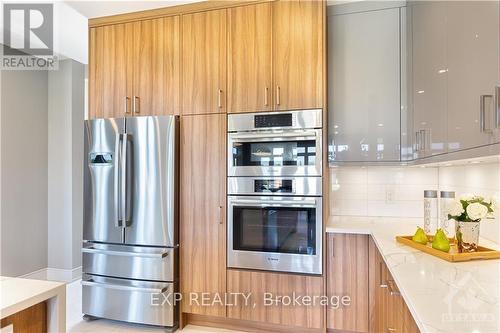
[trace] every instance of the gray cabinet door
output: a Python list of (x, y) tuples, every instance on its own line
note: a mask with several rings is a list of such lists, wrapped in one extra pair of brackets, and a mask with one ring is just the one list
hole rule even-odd
[(119, 154), (118, 135), (124, 131), (124, 119), (97, 119), (85, 121), (84, 194), (84, 213), (83, 240), (114, 243), (123, 243), (123, 228), (118, 216), (118, 206), (119, 190), (117, 185)]
[(401, 100), (400, 81), (400, 8), (387, 9), (328, 16), (328, 68), (329, 142), (333, 144), (333, 162), (382, 161), (400, 161)]
[(447, 35), (447, 67), (448, 89), (447, 94), (448, 116), (448, 145), (449, 151), (461, 150), (489, 144), (496, 142), (500, 137), (496, 128), (495, 86), (500, 85), (499, 46), (500, 42), (499, 7), (499, 1), (451, 1), (446, 3)]
[(134, 245), (161, 246), (177, 246), (177, 230), (175, 230), (176, 209), (176, 181), (177, 163), (176, 159), (177, 121), (175, 116), (147, 116), (145, 117), (128, 117), (126, 131), (130, 147), (128, 151), (130, 167), (130, 192), (126, 194), (130, 206), (130, 216), (125, 229), (125, 244)]
[(444, 2), (418, 1), (411, 6), (412, 20), (412, 82), (414, 134), (413, 132), (415, 159), (447, 152), (447, 79), (446, 38), (446, 6)]

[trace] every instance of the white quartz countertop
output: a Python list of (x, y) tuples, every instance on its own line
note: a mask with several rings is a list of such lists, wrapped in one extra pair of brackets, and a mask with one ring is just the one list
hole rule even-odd
[(44, 301), (48, 301), (48, 332), (65, 332), (65, 302), (66, 288), (65, 284), (60, 282), (9, 277), (0, 276), (0, 318), (4, 318)]
[[(415, 219), (364, 217), (331, 217), (326, 229), (326, 233), (344, 233), (367, 234), (372, 236), (417, 324), (422, 332), (478, 333), (483, 332), (500, 333), (500, 260), (488, 260), (454, 263), (448, 262), (399, 243), (395, 239), (395, 235), (412, 235), (415, 231), (417, 225), (421, 225), (420, 221)], [(500, 249), (500, 245), (481, 239), (480, 244), (491, 248)]]

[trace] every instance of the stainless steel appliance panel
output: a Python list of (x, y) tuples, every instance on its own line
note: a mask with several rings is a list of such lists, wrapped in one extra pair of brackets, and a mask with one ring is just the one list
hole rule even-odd
[(228, 189), (227, 191), (228, 195), (254, 195), (293, 196), (322, 196), (322, 177), (228, 177)]
[(268, 115), (271, 116), (285, 115), (289, 114), (291, 119), (290, 125), (282, 126), (278, 125), (274, 126), (266, 126), (265, 129), (293, 129), (316, 128), (322, 128), (322, 109), (316, 109), (314, 110), (299, 110), (293, 111), (267, 112), (252, 113), (240, 114), (232, 114), (228, 115), (228, 132), (233, 132), (262, 130), (263, 128), (256, 125), (256, 116), (259, 117)]
[(86, 120), (85, 125), (84, 190), (84, 210), (83, 239), (102, 242), (119, 243), (123, 242), (123, 227), (118, 215), (118, 177), (120, 145), (119, 136), (124, 130), (124, 118), (102, 119)]
[(131, 218), (125, 230), (125, 244), (153, 246), (174, 246), (178, 245), (177, 228), (175, 223), (177, 211), (176, 206), (177, 199), (176, 195), (177, 165), (176, 153), (178, 144), (178, 120), (176, 116), (149, 116), (145, 117), (133, 117), (127, 118), (127, 125), (126, 132), (130, 139), (131, 153), (132, 182), (131, 187)]
[[(272, 130), (249, 132), (228, 133), (228, 176), (322, 176), (322, 129), (295, 129), (293, 130)], [(297, 153), (301, 149), (308, 151), (301, 153)]]
[[(82, 289), (83, 297), (82, 310), (85, 314), (97, 317), (143, 324), (166, 326), (172, 326), (176, 325), (174, 313), (173, 301), (174, 283), (154, 282), (111, 278), (85, 274), (82, 279)], [(167, 302), (161, 304), (165, 296), (170, 300), (170, 304)], [(159, 300), (160, 304), (152, 302), (152, 297)]]
[[(309, 274), (322, 274), (322, 197), (267, 197), (228, 196), (228, 212), (227, 257), (228, 267), (237, 268), (256, 269)], [(272, 207), (281, 208), (290, 208), (294, 209), (298, 208), (315, 209), (315, 246), (314, 253), (295, 253), (273, 252), (266, 250), (239, 250), (234, 248), (235, 242), (234, 236), (235, 224), (234, 209), (240, 207), (260, 208), (263, 209)], [(268, 237), (275, 238), (276, 235), (265, 235), (270, 232), (264, 229), (265, 233), (260, 236), (264, 238)]]
[(83, 272), (89, 274), (143, 280), (168, 281), (174, 281), (177, 277), (175, 267), (177, 267), (178, 248), (166, 248), (134, 246), (116, 245), (85, 242), (82, 249), (83, 255)]

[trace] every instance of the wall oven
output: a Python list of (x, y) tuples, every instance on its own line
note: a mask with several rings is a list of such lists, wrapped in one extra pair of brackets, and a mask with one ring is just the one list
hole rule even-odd
[(228, 176), (321, 176), (322, 168), (322, 131), (321, 110), (304, 110), (297, 111), (228, 115)]
[(314, 274), (322, 274), (322, 210), (321, 177), (281, 177), (277, 178), (253, 177), (234, 177), (228, 181), (228, 267)]

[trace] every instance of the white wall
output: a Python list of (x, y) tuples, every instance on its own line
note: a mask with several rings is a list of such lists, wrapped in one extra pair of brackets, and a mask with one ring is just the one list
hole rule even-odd
[(48, 181), (48, 267), (53, 268), (70, 270), (81, 265), (81, 251), (83, 211), (83, 127), (84, 65), (69, 59), (60, 62), (59, 70), (49, 72), (48, 81)]
[(24, 274), (47, 267), (47, 106), (47, 71), (2, 71), (1, 83), (1, 189), (1, 260), (0, 275), (15, 276)]

